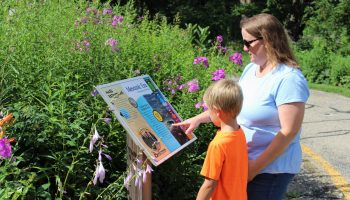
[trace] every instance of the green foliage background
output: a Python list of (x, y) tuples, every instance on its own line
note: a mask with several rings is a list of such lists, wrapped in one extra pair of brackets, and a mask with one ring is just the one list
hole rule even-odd
[[(177, 19), (170, 26), (164, 17), (156, 17), (152, 20), (138, 18), (131, 3), (124, 6), (114, 6), (113, 13), (124, 17), (124, 21), (113, 28), (111, 24), (112, 16), (102, 14), (102, 9), (110, 7), (97, 2), (89, 4), (84, 1), (40, 1), (24, 2), (14, 1), (1, 2), (0, 35), (1, 90), (0, 94), (1, 110), (13, 113), (16, 120), (6, 131), (8, 137), (16, 137), (17, 141), (12, 159), (0, 161), (0, 199), (26, 199), (30, 197), (36, 199), (126, 199), (126, 190), (122, 188), (126, 170), (126, 133), (108, 109), (101, 97), (92, 97), (90, 93), (96, 85), (107, 83), (136, 76), (138, 70), (142, 74), (149, 74), (165, 94), (184, 119), (202, 111), (193, 107), (201, 98), (203, 91), (211, 82), (211, 75), (216, 69), (225, 68), (228, 75), (240, 70), (228, 58), (229, 53), (233, 53), (232, 49), (224, 55), (216, 50), (215, 43), (208, 43), (208, 31), (195, 25), (185, 29), (179, 28)], [(153, 177), (154, 199), (193, 199), (199, 186), (202, 181), (198, 174), (209, 139), (215, 130), (210, 124), (198, 130), (198, 141), (156, 169)], [(88, 154), (89, 141), (96, 126), (108, 149), (104, 152), (112, 156), (112, 162), (104, 159), (103, 164), (107, 171), (104, 183), (95, 186), (91, 183), (96, 167), (97, 151)], [(195, 93), (190, 93), (185, 90), (172, 94), (162, 82), (170, 80), (182, 76), (182, 84), (197, 78), (202, 89)], [(204, 55), (208, 57), (210, 66), (207, 70), (203, 65), (193, 65), (193, 58)], [(116, 47), (120, 50), (115, 52), (105, 42), (111, 37), (119, 41)], [(112, 117), (113, 121), (109, 126), (100, 119), (106, 117)], [(87, 8), (94, 8), (96, 12), (86, 12)], [(198, 43), (195, 48), (192, 42)], [(84, 46), (84, 41), (90, 44)]]
[[(310, 83), (322, 83), (350, 88), (350, 54), (349, 35), (350, 27), (348, 11), (350, 7), (350, 1), (297, 1), (282, 3), (270, 0), (265, 2), (255, 1), (250, 4), (240, 4), (236, 2), (220, 1), (203, 3), (204, 9), (193, 12), (194, 4), (187, 4), (181, 1), (165, 4), (172, 13), (162, 12), (156, 7), (149, 12), (145, 3), (138, 1), (121, 4), (113, 4), (113, 14), (124, 16), (124, 21), (113, 28), (111, 24), (112, 16), (103, 14), (102, 9), (110, 7), (108, 3), (77, 1), (23, 1), (9, 0), (0, 2), (0, 109), (6, 112), (13, 112), (16, 120), (6, 131), (9, 137), (16, 137), (17, 142), (13, 147), (14, 155), (10, 160), (0, 160), (0, 199), (126, 199), (126, 189), (122, 187), (126, 169), (126, 133), (110, 111), (101, 97), (92, 97), (90, 93), (96, 85), (107, 83), (136, 76), (140, 74), (149, 74), (182, 117), (188, 118), (203, 111), (194, 107), (201, 99), (204, 90), (211, 82), (211, 73), (218, 69), (225, 69), (227, 74), (238, 74), (242, 69), (232, 63), (227, 57), (233, 53), (242, 49), (240, 42), (229, 40), (239, 38), (238, 22), (243, 14), (248, 16), (261, 12), (269, 12), (278, 17), (285, 25), (291, 34), (294, 48), (303, 71)], [(153, 176), (153, 199), (194, 199), (202, 180), (198, 175), (201, 167), (207, 146), (215, 131), (211, 124), (202, 126), (195, 132), (199, 139), (193, 144), (155, 169)], [(107, 171), (104, 183), (94, 186), (91, 182), (96, 168), (97, 151), (88, 152), (89, 142), (96, 126), (108, 148), (104, 152), (112, 156), (112, 161), (102, 160)], [(179, 76), (183, 77), (178, 84), (183, 84), (197, 78), (202, 89), (194, 94), (182, 89), (173, 95), (164, 81), (174, 79)], [(215, 40), (217, 34), (224, 35), (224, 43), (231, 49), (224, 54), (217, 51)], [(193, 59), (199, 56), (207, 56), (210, 66), (207, 70), (201, 65), (193, 65)], [(110, 38), (116, 39), (119, 51), (115, 52), (105, 43)], [(101, 119), (105, 117), (112, 117), (112, 124), (105, 124)], [(204, 11), (214, 13), (205, 19)], [(86, 12), (87, 8), (94, 8), (96, 12)], [(243, 66), (249, 61), (245, 54)], [(84, 42), (88, 41), (89, 45), (84, 47)], [(180, 4), (181, 12), (176, 11)]]
[[(182, 0), (170, 1), (165, 0), (161, 1), (155, 0), (135, 0), (134, 4), (136, 8), (137, 14), (141, 16), (148, 12), (152, 16), (160, 15), (165, 16), (171, 21), (176, 17), (180, 17), (180, 27), (188, 27), (188, 24), (196, 24), (202, 27), (207, 27), (210, 34), (210, 38), (214, 38), (217, 35), (223, 35), (225, 39), (224, 44), (230, 44), (234, 41), (241, 40), (241, 36), (239, 26), (240, 19), (245, 16), (251, 16), (263, 12), (270, 13), (277, 17), (284, 25), (288, 32), (294, 44), (299, 61), (305, 75), (310, 82), (322, 84), (327, 84), (349, 88), (349, 65), (350, 45), (349, 41), (350, 33), (350, 23), (348, 10), (350, 9), (350, 1), (344, 0), (306, 0), (284, 1), (270, 0), (262, 1), (258, 0), (240, 1), (218, 1), (214, 0), (202, 1), (186, 1)], [(120, 0), (119, 3), (124, 4), (129, 1)]]

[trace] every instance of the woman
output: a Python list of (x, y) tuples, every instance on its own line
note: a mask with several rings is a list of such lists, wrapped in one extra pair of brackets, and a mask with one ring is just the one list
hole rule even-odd
[[(271, 200), (278, 200), (283, 199), (285, 193), (288, 185), (296, 173), (300, 172), (301, 158), (300, 136), (305, 107), (309, 94), (307, 83), (299, 68), (296, 60), (289, 45), (287, 35), (281, 23), (273, 16), (269, 14), (260, 14), (241, 20), (241, 29), (244, 45), (244, 50), (249, 54), (251, 63), (246, 66), (240, 78), (239, 83), (242, 88), (244, 98), (242, 110), (237, 119), (245, 134), (247, 142), (249, 158), (249, 168), (248, 199)], [(177, 125), (187, 126), (186, 133), (190, 133), (201, 123), (205, 123), (211, 120), (207, 112), (204, 112)]]

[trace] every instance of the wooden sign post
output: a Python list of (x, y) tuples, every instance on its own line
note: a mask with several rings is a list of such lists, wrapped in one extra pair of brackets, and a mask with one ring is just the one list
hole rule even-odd
[[(138, 186), (135, 186), (135, 180), (131, 181), (130, 183), (128, 197), (129, 200), (151, 200), (152, 198), (152, 177), (151, 173), (146, 173), (146, 177), (145, 182), (142, 182), (142, 186), (141, 190)], [(143, 160), (147, 159), (145, 155), (143, 153), (141, 156), (137, 153), (141, 151), (140, 149), (133, 141), (131, 137), (127, 133), (127, 166), (131, 166), (137, 158), (139, 155), (139, 159)], [(130, 169), (132, 171), (132, 175), (133, 174), (137, 173), (132, 166)], [(136, 167), (140, 168), (143, 166), (138, 166)]]

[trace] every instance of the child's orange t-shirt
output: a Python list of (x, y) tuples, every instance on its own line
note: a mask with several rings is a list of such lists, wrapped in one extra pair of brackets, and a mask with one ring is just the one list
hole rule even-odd
[(214, 139), (210, 142), (205, 160), (200, 174), (203, 176), (217, 181), (217, 185), (211, 196), (211, 199), (216, 200), (246, 200), (247, 198), (246, 190), (247, 186), (248, 170), (248, 156), (245, 136), (242, 129), (238, 129), (237, 131), (229, 132), (224, 132), (218, 131)]

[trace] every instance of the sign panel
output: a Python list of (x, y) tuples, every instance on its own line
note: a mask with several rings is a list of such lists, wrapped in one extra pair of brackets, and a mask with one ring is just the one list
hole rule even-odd
[(153, 165), (157, 166), (169, 158), (194, 141), (196, 138), (195, 134), (188, 135), (179, 127), (172, 126), (172, 124), (182, 121), (178, 114), (165, 97), (153, 81), (148, 75), (147, 75), (137, 77), (118, 81), (107, 84), (97, 86), (96, 89), (108, 105), (124, 128), (132, 138), (135, 143), (142, 149)]

